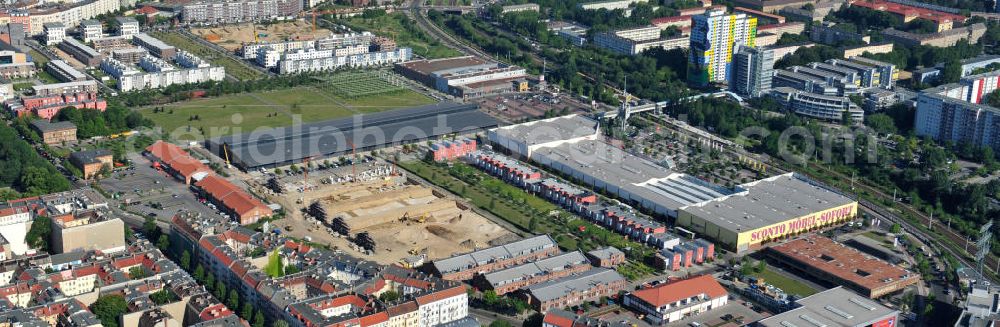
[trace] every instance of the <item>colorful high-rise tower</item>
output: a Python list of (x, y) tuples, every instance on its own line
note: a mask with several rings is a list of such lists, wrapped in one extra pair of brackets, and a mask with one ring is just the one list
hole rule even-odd
[(757, 19), (743, 14), (735, 14), (727, 15), (724, 10), (712, 10), (693, 17), (693, 23), (691, 32), (688, 71), (688, 78), (691, 83), (698, 86), (704, 86), (712, 83), (729, 81), (733, 55), (735, 46), (745, 46), (754, 47), (757, 33)]

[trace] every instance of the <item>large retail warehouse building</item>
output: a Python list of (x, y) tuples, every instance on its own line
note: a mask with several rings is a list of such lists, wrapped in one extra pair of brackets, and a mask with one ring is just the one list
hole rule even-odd
[(744, 184), (737, 187), (741, 191), (732, 195), (681, 208), (677, 220), (677, 225), (713, 239), (724, 248), (740, 253), (758, 248), (767, 243), (825, 227), (838, 225), (854, 218), (857, 213), (858, 206), (857, 202), (833, 190), (818, 184), (798, 174), (788, 173)]
[(740, 253), (758, 248), (769, 241), (778, 240), (804, 232), (845, 222), (856, 217), (857, 202), (833, 190), (795, 174), (779, 175), (730, 188), (710, 183), (693, 176), (672, 170), (599, 140), (597, 122), (583, 116), (571, 115), (497, 128), (489, 131), (489, 139), (492, 144), (511, 154), (570, 177), (580, 184), (606, 193), (628, 204), (639, 207), (663, 216), (677, 219), (677, 225), (714, 239), (723, 248)]

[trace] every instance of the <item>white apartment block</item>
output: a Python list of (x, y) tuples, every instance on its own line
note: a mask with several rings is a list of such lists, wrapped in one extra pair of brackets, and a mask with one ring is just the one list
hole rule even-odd
[(303, 0), (237, 0), (233, 1), (201, 1), (184, 5), (181, 9), (181, 18), (184, 23), (200, 23), (211, 24), (269, 20), (284, 17), (291, 17), (302, 11), (304, 5)]
[(208, 62), (188, 52), (181, 50), (179, 50), (177, 54), (174, 58), (175, 63), (180, 66), (186, 68), (203, 68), (211, 66)]
[(93, 0), (91, 1), (83, 1), (70, 4), (67, 2), (67, 7), (35, 12), (30, 12), (30, 30), (26, 31), (30, 36), (41, 35), (44, 31), (42, 26), (46, 23), (52, 23), (57, 22), (62, 23), (68, 27), (74, 27), (80, 24), (83, 20), (91, 19), (100, 15), (117, 11), (121, 9), (121, 0)]
[(173, 66), (163, 60), (147, 54), (140, 61), (138, 65), (143, 69), (149, 72), (167, 72), (175, 70)]
[(464, 318), (468, 315), (468, 300), (466, 292), (462, 292), (454, 296), (444, 298), (436, 301), (424, 303), (418, 297), (420, 326), (435, 326)]
[(348, 67), (355, 68), (387, 65), (410, 60), (412, 57), (412, 50), (409, 48), (400, 48), (393, 51), (375, 52), (370, 52), (345, 56), (333, 56), (300, 60), (283, 60), (278, 63), (278, 70), (280, 74), (293, 74), (309, 72), (324, 71), (337, 69), (343, 67)]
[(241, 54), (243, 59), (249, 60), (256, 59), (260, 50), (264, 48), (269, 48), (278, 52), (281, 53), (288, 51), (300, 49), (310, 49), (316, 47), (316, 41), (311, 40), (307, 41), (295, 41), (266, 43), (266, 42), (251, 44), (246, 44), (242, 47)]
[(628, 9), (631, 5), (641, 3), (647, 3), (649, 0), (608, 0), (604, 1), (598, 1), (583, 3), (579, 4), (578, 6), (583, 9), (588, 10), (594, 10), (605, 9), (609, 11), (619, 9)]
[(659, 27), (655, 26), (622, 30), (611, 32), (598, 33), (594, 37), (593, 41), (596, 46), (607, 49), (620, 54), (631, 55), (639, 54), (648, 49), (657, 48), (671, 49), (680, 48), (687, 48), (689, 45), (689, 38), (681, 36), (669, 39), (661, 39), (660, 36), (661, 31)]
[(132, 36), (140, 33), (140, 27), (138, 22), (135, 18), (129, 17), (118, 17), (116, 18), (118, 34), (120, 36)]
[(177, 84), (184, 84), (199, 83), (209, 81), (222, 81), (225, 77), (225, 72), (223, 67), (208, 67), (206, 68), (180, 69), (164, 72), (138, 73), (140, 74), (125, 75), (118, 79), (118, 90), (125, 92), (136, 90), (161, 88)]
[(103, 28), (102, 24), (99, 21), (88, 20), (81, 23), (79, 27), (84, 43), (91, 42), (94, 40), (99, 39), (104, 37)]
[(117, 80), (117, 88), (123, 92), (138, 90), (160, 88), (172, 85), (198, 83), (209, 81), (220, 81), (226, 78), (224, 67), (210, 66), (201, 59), (189, 53), (179, 52), (175, 58), (175, 62), (183, 68), (178, 68), (161, 59), (147, 55), (140, 60), (139, 65), (143, 70), (138, 69), (131, 65), (126, 64), (112, 58), (105, 58), (101, 63), (102, 70)]
[(58, 44), (62, 42), (66, 35), (66, 28), (64, 24), (56, 22), (57, 23), (47, 23), (43, 25), (44, 34), (45, 38), (45, 44), (48, 46), (53, 46)]
[(0, 211), (0, 234), (9, 244), (11, 252), (16, 255), (23, 255), (28, 252), (30, 248), (25, 239), (26, 235), (30, 228), (32, 221), (32, 214), (24, 207), (10, 207)]

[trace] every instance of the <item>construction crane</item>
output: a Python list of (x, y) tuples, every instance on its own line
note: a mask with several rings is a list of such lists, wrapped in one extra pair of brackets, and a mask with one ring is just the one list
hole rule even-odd
[(352, 152), (351, 167), (352, 165), (352, 178), (353, 180), (357, 180), (356, 167), (355, 165), (357, 160), (356, 149), (354, 144), (352, 141), (348, 140), (348, 144), (351, 148)]
[(223, 149), (226, 162), (226, 169), (231, 168), (230, 157), (229, 159), (228, 150), (228, 145), (227, 143), (223, 143)]
[(303, 168), (302, 166), (303, 172), (303, 189), (307, 188), (308, 184), (309, 165), (312, 159), (312, 155), (307, 157), (303, 158)]

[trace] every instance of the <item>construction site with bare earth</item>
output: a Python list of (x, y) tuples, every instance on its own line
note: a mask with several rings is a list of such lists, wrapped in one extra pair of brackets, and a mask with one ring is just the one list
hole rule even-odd
[(192, 33), (208, 41), (216, 44), (230, 51), (235, 51), (246, 43), (292, 41), (300, 41), (320, 39), (331, 35), (332, 31), (324, 28), (314, 29), (311, 23), (303, 20), (296, 20), (270, 24), (244, 24), (205, 28), (197, 28), (191, 29)]
[(271, 222), (271, 226), (291, 236), (335, 249), (354, 252), (382, 264), (398, 263), (407, 266), (419, 265), (425, 262), (516, 240), (517, 236), (448, 196), (408, 178), (389, 165), (372, 163), (357, 167), (343, 167), (314, 171), (312, 178), (299, 175), (289, 177), (270, 174), (258, 186), (270, 199), (288, 209), (286, 218)]

